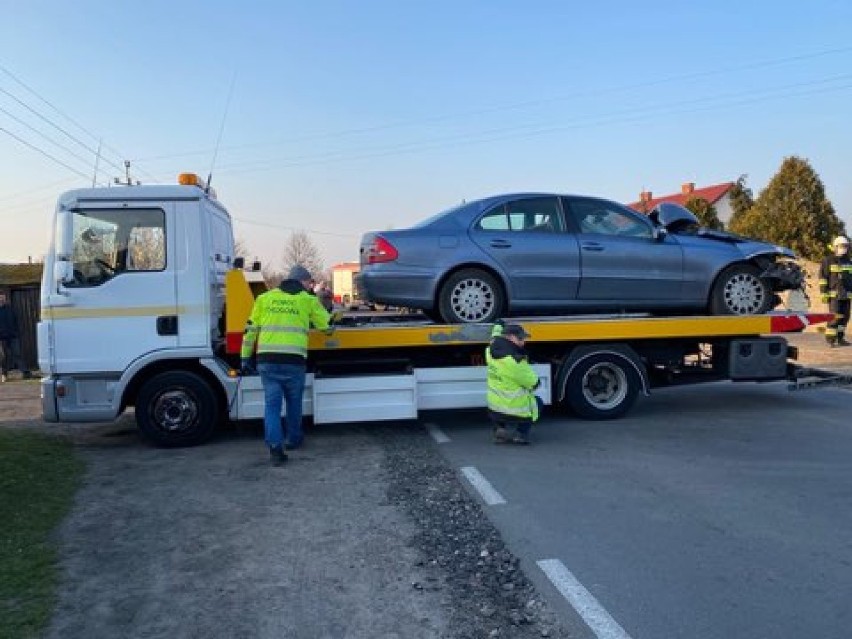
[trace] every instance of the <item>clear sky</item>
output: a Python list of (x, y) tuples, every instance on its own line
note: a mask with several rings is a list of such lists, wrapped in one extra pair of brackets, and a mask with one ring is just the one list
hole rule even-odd
[(328, 264), (357, 258), (358, 237), (366, 230), (404, 227), (462, 200), (517, 190), (539, 190), (599, 195), (628, 203), (644, 188), (660, 195), (678, 191), (682, 182), (714, 184), (746, 174), (755, 191), (762, 189), (787, 154), (807, 157), (821, 176), (838, 213), (852, 226), (852, 1), (569, 1), (435, 0), (220, 2), (0, 0), (0, 263), (43, 254), (54, 200), (64, 189), (91, 184), (98, 139), (105, 144), (99, 179), (108, 182), (130, 158), (132, 175), (143, 181), (173, 182), (180, 171), (209, 172), (231, 85), (233, 89), (212, 181), (233, 216), (237, 233), (262, 260), (277, 263), (290, 228), (309, 230)]

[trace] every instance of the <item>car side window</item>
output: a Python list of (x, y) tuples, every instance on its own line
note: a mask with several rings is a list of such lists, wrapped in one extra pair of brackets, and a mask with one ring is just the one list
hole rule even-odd
[(644, 238), (651, 238), (653, 234), (651, 225), (638, 214), (628, 210), (615, 203), (602, 200), (573, 198), (566, 201), (570, 209), (570, 214), (580, 232), (585, 233)]
[(510, 230), (509, 222), (504, 205), (500, 205), (486, 212), (480, 219), (476, 226), (476, 229), (490, 231), (506, 231)]
[(552, 233), (564, 231), (564, 227), (558, 200), (554, 197), (541, 197), (539, 198), (529, 198), (512, 201), (489, 211), (478, 221), (477, 228), (483, 230), (543, 233)]

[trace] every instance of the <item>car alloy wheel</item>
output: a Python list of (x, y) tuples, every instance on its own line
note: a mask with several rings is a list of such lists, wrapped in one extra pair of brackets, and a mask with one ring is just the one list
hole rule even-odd
[(475, 322), (482, 321), (493, 312), (496, 302), (495, 292), (488, 283), (480, 279), (470, 277), (459, 281), (452, 290), (450, 296), (450, 302), (453, 313), (464, 322)]
[(764, 306), (766, 293), (767, 294), (765, 286), (756, 275), (749, 272), (737, 272), (724, 283), (723, 294), (725, 304), (732, 314), (745, 315), (759, 313)]

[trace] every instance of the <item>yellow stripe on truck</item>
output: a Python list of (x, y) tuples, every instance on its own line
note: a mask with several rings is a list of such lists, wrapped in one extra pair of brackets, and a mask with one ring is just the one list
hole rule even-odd
[(190, 310), (186, 307), (164, 306), (141, 306), (137, 307), (76, 308), (72, 307), (47, 307), (41, 309), (41, 320), (87, 319), (100, 318), (161, 316), (186, 314)]

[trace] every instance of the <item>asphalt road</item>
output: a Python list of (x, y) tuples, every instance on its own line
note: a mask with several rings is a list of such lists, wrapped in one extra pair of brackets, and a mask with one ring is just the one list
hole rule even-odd
[[(569, 629), (578, 637), (596, 636), (538, 566), (540, 560), (558, 560), (606, 612), (586, 607), (586, 616), (598, 614), (598, 637), (722, 639), (749, 638), (849, 638), (852, 617), (849, 595), (852, 584), (852, 431), (852, 392), (837, 389), (789, 393), (783, 385), (722, 384), (658, 391), (650, 398), (641, 398), (627, 419), (598, 423), (549, 415), (534, 430), (534, 445), (527, 447), (495, 446), (481, 414), (433, 415), (431, 420), (451, 441), (439, 445), (452, 466), (476, 468), (507, 503), (484, 507), (529, 576), (563, 616)], [(579, 608), (591, 599), (579, 597)]]

